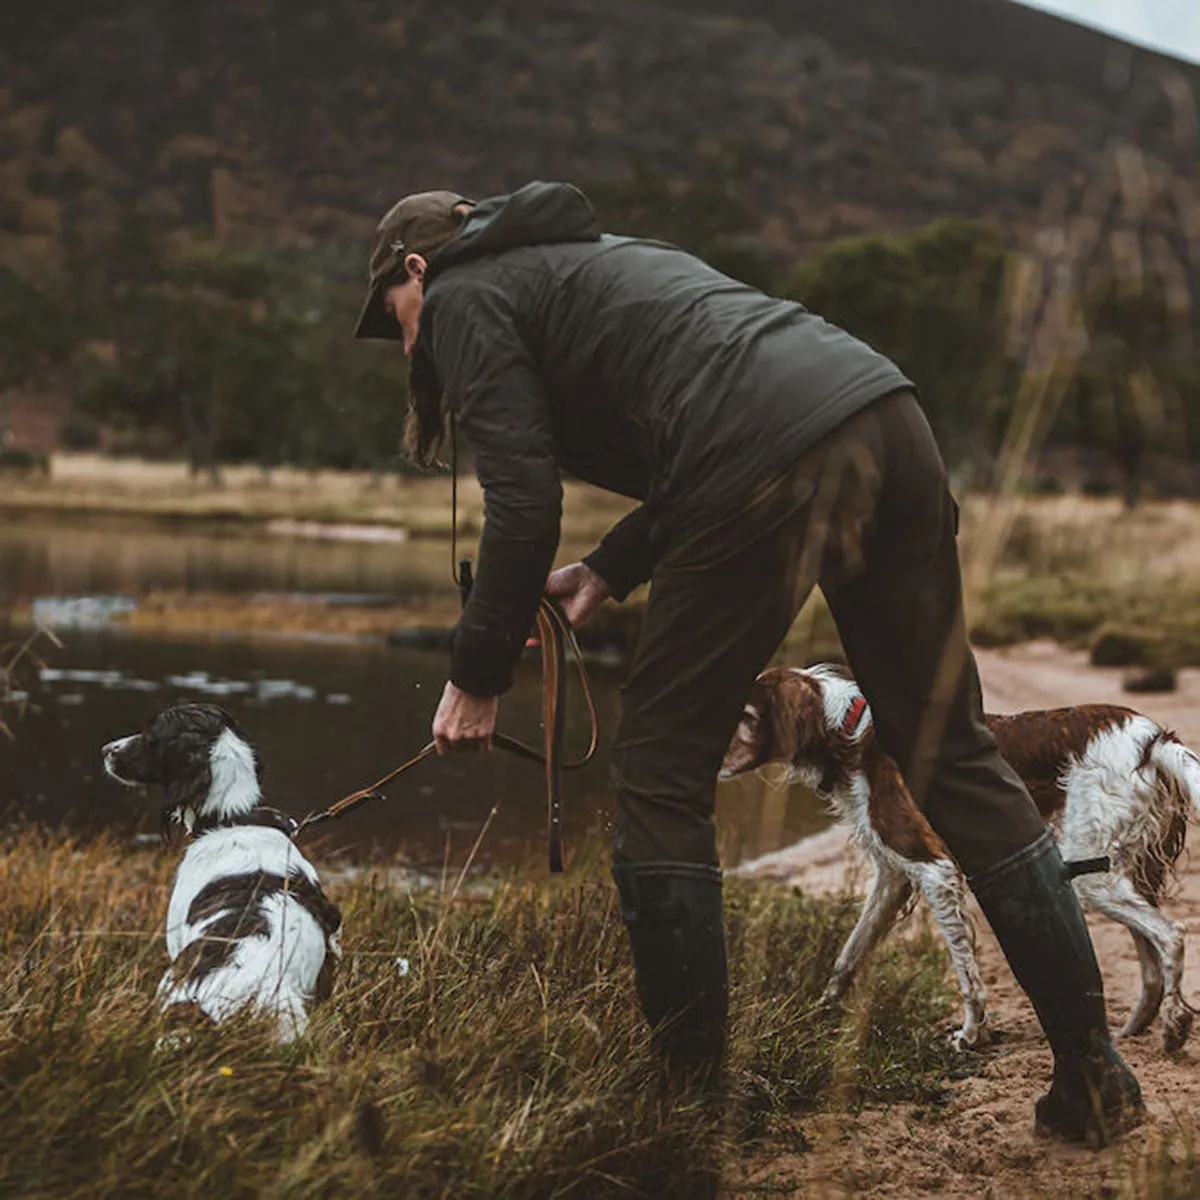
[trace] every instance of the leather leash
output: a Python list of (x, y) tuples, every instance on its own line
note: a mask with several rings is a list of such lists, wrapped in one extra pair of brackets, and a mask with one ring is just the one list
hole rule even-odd
[[(561, 778), (563, 770), (579, 770), (593, 759), (598, 745), (598, 716), (590, 682), (573, 629), (558, 603), (545, 595), (539, 600), (536, 621), (542, 656), (542, 704), (543, 748), (539, 750), (503, 733), (493, 733), (493, 746), (544, 766), (546, 784), (549, 855), (549, 868), (552, 873), (562, 873)], [(580, 758), (564, 764), (562, 757), (566, 704), (566, 653), (568, 649), (574, 659), (589, 718), (590, 734), (587, 748)], [(344, 797), (324, 809), (305, 816), (293, 835), (294, 839), (310, 827), (342, 816), (365, 802), (384, 798), (379, 790), (437, 752), (432, 740), (413, 756), (371, 784)], [(457, 425), (451, 413), (452, 463), (452, 498), (451, 573), (465, 608), (473, 584), (470, 559), (457, 560)]]

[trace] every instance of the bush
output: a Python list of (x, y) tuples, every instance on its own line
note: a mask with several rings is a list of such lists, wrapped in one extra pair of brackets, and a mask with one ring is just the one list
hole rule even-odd
[(64, 422), (59, 431), (59, 442), (66, 450), (81, 451), (95, 450), (100, 444), (100, 428), (95, 422), (84, 418), (75, 417)]
[(1106, 498), (1114, 495), (1118, 492), (1118, 487), (1115, 481), (1105, 477), (1090, 476), (1083, 479), (1080, 485), (1080, 491), (1085, 496), (1093, 498)]
[(181, 447), (178, 438), (166, 429), (151, 426), (146, 428), (124, 430), (114, 437), (108, 449), (108, 454), (118, 458), (135, 458), (151, 460), (170, 460), (178, 457)]
[(1101, 667), (1147, 667), (1160, 665), (1164, 651), (1163, 639), (1157, 631), (1133, 628), (1117, 625), (1106, 625), (1098, 630), (1091, 643), (1089, 654), (1091, 664)]
[(17, 448), (0, 449), (0, 470), (17, 474), (40, 474), (48, 477), (50, 473), (50, 458), (45, 454)]
[(1001, 301), (1008, 257), (1000, 232), (984, 222), (945, 219), (906, 235), (857, 237), (835, 241), (795, 270), (783, 292), (892, 358), (918, 387), (922, 405), (950, 460), (978, 457), (978, 440), (986, 434), (993, 394), (1004, 390), (1012, 370), (1005, 351)]

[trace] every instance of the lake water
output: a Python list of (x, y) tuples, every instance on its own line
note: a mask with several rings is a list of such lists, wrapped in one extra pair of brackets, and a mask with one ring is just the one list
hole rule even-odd
[[(444, 656), (366, 642), (232, 637), (164, 638), (79, 630), (62, 632), (64, 648), (44, 650), (45, 667), (31, 689), (36, 708), (15, 725), (16, 743), (0, 742), (0, 808), (9, 819), (90, 830), (109, 826), (129, 836), (158, 830), (157, 797), (123, 788), (103, 776), (98, 749), (108, 740), (135, 731), (161, 707), (183, 698), (212, 698), (232, 711), (258, 749), (267, 801), (299, 816), (376, 779), (424, 745), (446, 670)], [(406, 599), (446, 587), (447, 551), (443, 543), (384, 544), (318, 541), (235, 528), (168, 527), (147, 523), (0, 518), (0, 608), (46, 596), (136, 595), (151, 588), (231, 592), (327, 592)], [(404, 861), (425, 871), (464, 860), (494, 805), (498, 808), (476, 857), (482, 864), (545, 859), (545, 801), (541, 768), (498, 752), (426, 762), (385, 790), (386, 797), (321, 830), (321, 854)], [(770, 792), (757, 779), (722, 784), (717, 805), (726, 862), (777, 848), (828, 824), (810, 795)], [(612, 814), (603, 749), (593, 765), (564, 779), (564, 831), (568, 852), (603, 839)], [(538, 670), (531, 661), (521, 665), (516, 686), (502, 702), (500, 728), (535, 745), (539, 740)], [(621, 669), (592, 669), (605, 743), (617, 719)], [(578, 747), (587, 735), (575, 703), (567, 733), (568, 745)]]

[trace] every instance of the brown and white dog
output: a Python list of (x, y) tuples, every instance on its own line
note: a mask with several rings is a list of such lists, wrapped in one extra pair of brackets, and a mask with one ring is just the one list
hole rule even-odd
[[(1074, 878), (1080, 901), (1126, 926), (1134, 938), (1142, 975), (1142, 996), (1121, 1031), (1125, 1037), (1143, 1033), (1163, 1008), (1164, 1046), (1173, 1052), (1187, 1039), (1193, 1015), (1181, 992), (1184, 960), (1184, 930), (1158, 908), (1184, 846), (1188, 817), (1200, 812), (1200, 759), (1153, 721), (1123, 706), (1089, 705), (987, 718), (1002, 754), (1023, 779), (1043, 818), (1058, 830), (1064, 860), (1111, 857), (1111, 870)], [(824, 797), (867, 856), (875, 873), (859, 920), (839, 955), (824, 1000), (835, 1003), (846, 991), (867, 954), (892, 925), (916, 891), (926, 897), (945, 939), (965, 1001), (965, 1019), (951, 1040), (959, 1049), (987, 1041), (986, 992), (975, 961), (973, 928), (966, 910), (966, 883), (951, 854), (915, 804), (893, 760), (876, 743), (869, 707), (854, 681), (840, 668), (822, 663), (809, 668), (772, 667), (759, 675), (722, 763), (723, 779), (778, 761), (785, 765), (784, 783), (803, 782)], [(746, 873), (766, 872), (785, 851), (746, 864)]]

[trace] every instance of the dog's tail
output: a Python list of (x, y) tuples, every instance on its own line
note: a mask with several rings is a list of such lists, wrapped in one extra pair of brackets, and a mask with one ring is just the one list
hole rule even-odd
[(1146, 761), (1159, 775), (1167, 786), (1178, 793), (1185, 802), (1189, 813), (1193, 819), (1200, 820), (1200, 757), (1191, 751), (1169, 732), (1160, 731), (1146, 748)]

